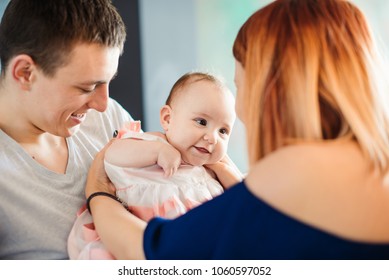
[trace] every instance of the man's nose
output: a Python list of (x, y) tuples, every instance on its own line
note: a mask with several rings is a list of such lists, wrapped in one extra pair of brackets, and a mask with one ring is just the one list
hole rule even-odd
[(103, 84), (99, 86), (99, 87), (91, 96), (91, 98), (89, 102), (88, 101), (88, 106), (89, 108), (94, 109), (99, 112), (103, 112), (107, 109), (109, 93), (108, 84)]

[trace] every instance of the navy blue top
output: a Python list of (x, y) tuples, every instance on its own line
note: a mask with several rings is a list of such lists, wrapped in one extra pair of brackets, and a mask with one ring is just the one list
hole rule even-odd
[(389, 259), (389, 243), (379, 244), (356, 242), (341, 238), (303, 223), (282, 213), (252, 194), (247, 188), (243, 181), (221, 195), (193, 209), (179, 218), (172, 220), (157, 218), (152, 219), (145, 230), (144, 239), (144, 251), (147, 259), (267, 259), (271, 260), (280, 259), (296, 259), (300, 260), (319, 259), (329, 259), (333, 260), (344, 259)]

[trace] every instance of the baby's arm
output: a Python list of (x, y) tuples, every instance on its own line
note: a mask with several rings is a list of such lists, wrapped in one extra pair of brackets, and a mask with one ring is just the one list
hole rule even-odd
[(220, 182), (224, 189), (226, 189), (230, 187), (243, 180), (244, 176), (230, 158), (229, 158), (227, 154), (225, 157), (218, 162), (213, 164), (206, 165), (207, 168), (211, 170), (215, 173), (218, 180)]
[[(141, 139), (128, 138), (122, 139), (115, 140), (107, 150), (105, 154), (105, 160), (111, 164), (123, 167), (130, 167), (139, 168), (157, 164), (164, 170), (166, 176), (170, 176), (175, 173), (181, 163), (181, 155), (178, 150), (166, 143), (159, 141), (145, 141)], [(163, 133), (148, 133), (150, 134), (157, 135), (164, 138)]]

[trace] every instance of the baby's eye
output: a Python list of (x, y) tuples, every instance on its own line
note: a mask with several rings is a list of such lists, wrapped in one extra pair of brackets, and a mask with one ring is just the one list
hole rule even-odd
[(196, 119), (196, 122), (201, 125), (204, 126), (206, 126), (207, 125), (207, 121), (204, 119)]
[(228, 135), (229, 133), (229, 131), (227, 129), (223, 128), (218, 131), (222, 134), (224, 134)]

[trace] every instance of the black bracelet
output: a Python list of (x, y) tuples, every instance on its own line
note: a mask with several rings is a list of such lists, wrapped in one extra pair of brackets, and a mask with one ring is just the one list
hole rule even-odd
[(91, 215), (90, 203), (91, 199), (97, 196), (105, 196), (111, 198), (116, 201), (123, 205), (127, 210), (127, 204), (124, 202), (119, 198), (109, 193), (105, 192), (96, 192), (92, 194), (87, 198), (86, 205), (89, 212)]

